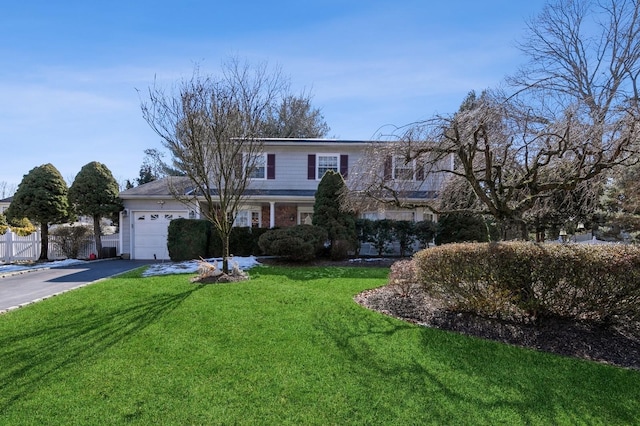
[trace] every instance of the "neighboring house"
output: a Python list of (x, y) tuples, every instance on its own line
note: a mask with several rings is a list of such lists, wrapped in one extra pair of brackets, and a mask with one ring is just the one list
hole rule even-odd
[[(283, 227), (311, 223), (317, 186), (326, 170), (339, 171), (348, 182), (349, 173), (371, 143), (385, 143), (381, 142), (318, 139), (265, 139), (262, 165), (255, 170), (244, 203), (237, 216), (234, 226), (268, 227)], [(129, 254), (132, 259), (168, 259), (167, 238), (169, 221), (178, 218), (200, 218), (200, 205), (186, 205), (176, 200), (172, 195), (172, 188), (181, 187), (180, 193), (188, 193), (190, 186), (187, 178), (166, 178), (123, 191), (120, 195), (125, 208), (120, 217), (121, 252)], [(419, 208), (414, 210), (362, 212), (361, 216), (372, 219), (389, 219), (418, 221), (433, 218), (426, 209)], [(422, 200), (433, 199), (439, 189), (440, 179), (421, 185), (421, 189), (414, 197)], [(391, 164), (393, 176), (401, 172), (406, 176), (408, 172)], [(416, 172), (413, 178), (420, 179)]]
[(2, 213), (3, 214), (8, 208), (13, 198), (14, 197), (7, 197), (9, 198), (1, 199), (0, 202), (0, 213)]

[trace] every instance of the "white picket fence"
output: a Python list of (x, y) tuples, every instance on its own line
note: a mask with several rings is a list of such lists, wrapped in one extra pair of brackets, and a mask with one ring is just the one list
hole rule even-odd
[[(0, 262), (29, 261), (38, 259), (41, 251), (41, 236), (39, 231), (25, 237), (19, 236), (9, 230), (4, 235), (0, 235)], [(78, 254), (78, 258), (83, 259), (89, 258), (92, 252), (97, 255), (94, 239), (84, 241)], [(50, 235), (48, 247), (48, 258), (52, 260), (65, 259), (66, 257), (53, 241), (54, 237)], [(119, 234), (108, 235), (102, 236), (102, 247), (116, 247), (116, 255), (120, 253), (119, 240)]]

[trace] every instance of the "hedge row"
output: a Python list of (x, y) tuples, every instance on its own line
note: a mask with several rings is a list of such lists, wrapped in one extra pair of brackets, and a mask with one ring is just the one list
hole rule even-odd
[(356, 231), (359, 243), (371, 243), (376, 250), (379, 256), (383, 256), (385, 253), (392, 252), (392, 243), (398, 242), (401, 256), (405, 256), (408, 252), (412, 252), (412, 245), (417, 242), (423, 247), (428, 247), (430, 242), (435, 238), (437, 228), (435, 223), (431, 221), (422, 221), (418, 222), (406, 221), (399, 221), (387, 219), (376, 220), (362, 219), (356, 220)]
[(640, 247), (624, 245), (586, 245), (540, 244), (521, 242), (504, 242), (500, 243), (469, 243), (445, 245), (421, 251), (414, 256), (416, 279), (430, 295), (442, 300), (451, 310), (475, 312), (484, 315), (525, 320), (533, 320), (546, 316), (556, 316), (573, 319), (603, 322), (615, 322), (627, 320), (640, 320)]
[[(191, 259), (218, 257), (222, 257), (222, 242), (212, 225), (208, 220), (194, 219), (174, 219), (169, 225), (167, 242), (169, 254), (172, 261), (193, 260)], [(230, 253), (239, 256), (257, 255), (261, 254), (258, 244), (258, 238), (268, 229), (260, 228), (237, 227), (232, 229), (230, 237)]]
[(323, 228), (318, 226), (308, 225), (299, 225), (291, 227), (279, 229), (273, 229), (266, 232), (258, 239), (259, 246), (263, 253), (274, 256), (278, 256), (297, 261), (308, 261), (320, 256), (325, 248), (325, 243), (328, 239), (328, 232)]

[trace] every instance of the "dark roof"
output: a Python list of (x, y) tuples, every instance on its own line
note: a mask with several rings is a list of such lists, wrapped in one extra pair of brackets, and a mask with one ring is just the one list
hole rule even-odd
[[(278, 189), (249, 189), (244, 192), (245, 196), (264, 196), (297, 197), (314, 197), (317, 190), (300, 190)], [(218, 195), (218, 192), (215, 188), (210, 190), (211, 195)]]
[(170, 195), (176, 190), (179, 192), (184, 194), (190, 190), (190, 182), (188, 178), (184, 177), (168, 177), (157, 180), (123, 191), (119, 194), (121, 198), (140, 197), (144, 197), (165, 196)]
[(2, 199), (0, 199), (0, 202), (9, 203), (13, 200), (13, 196), (10, 197)]
[[(144, 198), (165, 197), (170, 196), (177, 191), (181, 194), (189, 195), (193, 195), (193, 187), (187, 177), (169, 177), (147, 183), (121, 192), (120, 197), (124, 199), (131, 198)], [(258, 197), (303, 197), (307, 198), (315, 196), (316, 190), (274, 189), (258, 189), (247, 189), (244, 195)], [(438, 193), (435, 191), (408, 191), (400, 194), (402, 198), (414, 200), (428, 200), (437, 198)], [(218, 195), (217, 190), (211, 189), (211, 195)]]
[(271, 145), (276, 145), (280, 144), (285, 145), (289, 144), (294, 145), (334, 145), (338, 144), (345, 145), (366, 145), (374, 143), (384, 143), (387, 141), (365, 140), (354, 140), (332, 139), (306, 138), (264, 138), (260, 139), (264, 144)]

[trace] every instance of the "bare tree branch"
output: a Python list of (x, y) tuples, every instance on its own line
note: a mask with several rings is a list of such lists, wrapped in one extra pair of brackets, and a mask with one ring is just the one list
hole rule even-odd
[(173, 167), (184, 173), (192, 187), (190, 191), (184, 192), (183, 180), (174, 180), (181, 186), (173, 186), (174, 196), (187, 203), (193, 203), (196, 198), (204, 198), (204, 207), (201, 212), (214, 226), (223, 241), (223, 270), (228, 273), (229, 236), (238, 211), (245, 199), (246, 190), (251, 182), (251, 173), (255, 170), (259, 156), (263, 151), (260, 132), (266, 116), (288, 88), (288, 82), (282, 76), (279, 70), (269, 71), (265, 63), (253, 66), (233, 58), (223, 66), (223, 77), (201, 76), (197, 67), (190, 79), (182, 81), (169, 94), (155, 84), (149, 88), (148, 100), (143, 101), (141, 106), (144, 119), (162, 139), (164, 145), (173, 156)]

